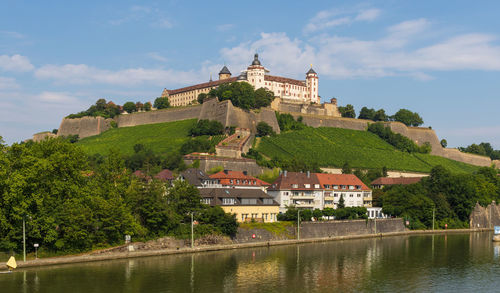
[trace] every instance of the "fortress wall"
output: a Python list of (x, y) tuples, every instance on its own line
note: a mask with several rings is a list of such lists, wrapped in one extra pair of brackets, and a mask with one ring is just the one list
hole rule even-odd
[(257, 122), (257, 123), (262, 121), (266, 123), (272, 127), (275, 132), (279, 134), (280, 130), (278, 122), (276, 118), (276, 114), (275, 113), (272, 109), (268, 108), (261, 108), (260, 112), (258, 113), (254, 113), (255, 119), (253, 120)]
[(79, 135), (79, 138), (82, 138), (100, 134), (102, 132), (110, 128), (110, 124), (113, 119), (106, 119), (102, 117), (85, 117), (72, 119), (64, 118), (59, 128), (58, 132), (58, 136)]
[(191, 106), (183, 108), (179, 108), (163, 109), (159, 110), (121, 115), (117, 116), (116, 120), (119, 127), (125, 127), (149, 124), (168, 122), (175, 121), (198, 118), (202, 107), (199, 105), (195, 106)]
[[(235, 159), (223, 158), (200, 158), (200, 169), (206, 172), (212, 168), (222, 166), (223, 169), (239, 171), (247, 171), (249, 175), (253, 176), (257, 176), (263, 173), (267, 169), (256, 164), (254, 160)], [(194, 161), (194, 159), (188, 159), (184, 158), (185, 164), (192, 164)]]
[(487, 167), (491, 166), (492, 162), (490, 158), (488, 157), (472, 154), (460, 152), (458, 149), (443, 149), (443, 153), (440, 156), (454, 160), (474, 165), (479, 166), (483, 166)]
[(310, 115), (306, 114), (306, 115), (299, 113), (291, 113), (296, 120), (299, 116), (303, 116), (303, 123), (309, 126), (314, 127), (332, 127), (341, 128), (364, 131), (367, 128), (369, 121), (365, 120), (349, 118), (334, 117), (324, 116)]
[(496, 167), (496, 168), (500, 169), (500, 160), (493, 160), (492, 162)]
[(50, 138), (57, 137), (57, 135), (47, 131), (48, 132), (43, 132), (34, 134), (32, 138), (32, 139), (34, 142), (38, 142), (43, 140), (47, 138)]

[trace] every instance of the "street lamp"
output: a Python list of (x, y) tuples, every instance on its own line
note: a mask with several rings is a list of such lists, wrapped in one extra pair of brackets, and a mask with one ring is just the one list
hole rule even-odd
[(37, 243), (34, 244), (35, 250), (35, 259), (37, 259), (37, 250), (39, 246), (39, 244)]
[(301, 210), (297, 209), (297, 240), (300, 240), (300, 211)]
[(191, 216), (191, 247), (193, 250), (194, 246), (194, 214), (192, 211)]

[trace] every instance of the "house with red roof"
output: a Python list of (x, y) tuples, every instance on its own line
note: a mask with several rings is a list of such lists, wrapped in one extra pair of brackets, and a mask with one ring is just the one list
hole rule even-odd
[(223, 188), (236, 188), (255, 189), (259, 189), (265, 192), (270, 185), (270, 184), (255, 177), (248, 175), (246, 171), (241, 172), (241, 171), (224, 170), (217, 173), (208, 176), (211, 178), (219, 181)]
[(341, 196), (344, 200), (345, 207), (372, 207), (372, 192), (358, 177), (353, 174), (330, 174), (316, 173), (321, 186), (323, 188), (324, 208), (337, 208)]
[(414, 184), (420, 182), (423, 177), (404, 177), (394, 178), (384, 177), (380, 177), (371, 182), (372, 187), (376, 189), (380, 189), (384, 187), (384, 186), (401, 185), (405, 185)]

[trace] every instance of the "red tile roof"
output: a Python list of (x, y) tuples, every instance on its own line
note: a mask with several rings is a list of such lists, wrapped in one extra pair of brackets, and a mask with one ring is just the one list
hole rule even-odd
[(199, 84), (186, 87), (173, 90), (167, 90), (167, 91), (169, 95), (173, 95), (194, 90), (207, 88), (210, 87), (216, 87), (222, 84), (231, 82), (235, 82), (237, 79), (237, 77), (233, 77), (225, 79), (213, 81)]
[(358, 177), (353, 174), (331, 174), (315, 173), (322, 187), (326, 185), (336, 185), (341, 186), (339, 185), (352, 186), (360, 186), (361, 188), (356, 190), (364, 190), (368, 191), (370, 190)]
[(305, 87), (306, 85), (305, 81), (297, 80), (289, 78), (282, 77), (269, 75), (265, 75), (264, 78), (265, 81), (272, 81), (282, 83), (286, 83)]
[(420, 182), (421, 178), (423, 177), (402, 177), (396, 178), (380, 177), (371, 182), (371, 185), (400, 185), (398, 184), (405, 185), (412, 184)]
[[(270, 184), (252, 176), (246, 175), (242, 172), (238, 171), (226, 170), (225, 171), (221, 171), (217, 173), (210, 175), (210, 178), (214, 179), (218, 179), (222, 185), (230, 185), (247, 186), (245, 185), (252, 186), (269, 186)], [(252, 181), (256, 181), (256, 184), (250, 184), (251, 182)], [(240, 183), (236, 184), (236, 180), (240, 180)], [(245, 180), (250, 183), (244, 184)], [(231, 178), (233, 181), (233, 183), (230, 182)]]
[(164, 169), (154, 176), (154, 178), (158, 179), (162, 181), (174, 180), (172, 179), (174, 179), (172, 171), (168, 170), (169, 169)]

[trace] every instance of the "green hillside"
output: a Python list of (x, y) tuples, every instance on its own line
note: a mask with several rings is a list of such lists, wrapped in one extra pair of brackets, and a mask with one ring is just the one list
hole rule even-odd
[[(316, 162), (323, 167), (341, 167), (346, 161), (354, 168), (381, 168), (385, 166), (391, 170), (397, 170), (421, 172), (429, 172), (434, 165), (442, 165), (454, 172), (474, 172), (478, 167), (440, 157), (424, 154), (411, 154), (397, 150), (374, 134), (369, 132), (327, 127), (313, 128), (308, 128), (301, 130), (288, 132), (272, 137), (263, 137), (255, 148), (260, 152), (270, 158), (276, 157), (287, 160), (294, 158), (308, 162)], [(158, 153), (167, 153), (177, 150), (189, 139), (188, 132), (191, 127), (196, 124), (196, 119), (111, 129), (99, 135), (82, 139), (77, 143), (89, 154), (97, 153), (106, 154), (111, 147), (116, 147), (124, 154), (132, 154), (134, 145), (140, 143)]]
[(308, 162), (315, 162), (324, 167), (340, 167), (347, 161), (353, 168), (379, 168), (386, 167), (391, 170), (397, 170), (421, 172), (429, 172), (434, 165), (442, 165), (454, 172), (474, 172), (478, 167), (440, 157), (424, 154), (412, 154), (399, 151), (372, 133), (364, 131), (322, 127), (323, 128), (307, 128), (302, 130), (283, 133), (274, 137), (264, 137), (257, 146), (257, 150), (268, 157), (289, 160), (293, 158)]
[(94, 153), (106, 154), (111, 147), (115, 147), (119, 149), (122, 154), (132, 154), (134, 145), (140, 143), (158, 153), (167, 153), (175, 150), (179, 150), (180, 146), (189, 139), (188, 132), (190, 128), (196, 124), (197, 119), (191, 119), (179, 121), (155, 124), (141, 125), (132, 127), (114, 128), (107, 131), (99, 135), (81, 139), (78, 143), (88, 154), (96, 154)]

